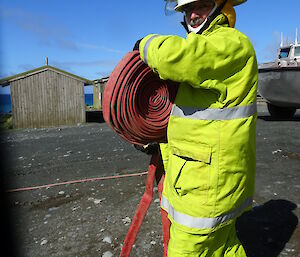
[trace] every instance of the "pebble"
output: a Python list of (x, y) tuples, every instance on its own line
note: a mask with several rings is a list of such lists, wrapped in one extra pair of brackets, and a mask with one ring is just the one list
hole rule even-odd
[(50, 218), (52, 215), (50, 214), (46, 214), (44, 219)]
[(285, 181), (277, 181), (273, 183), (276, 184), (280, 185), (285, 184)]
[(273, 153), (271, 154), (274, 154), (282, 152), (282, 151), (283, 150), (279, 149), (271, 152)]
[(47, 210), (50, 212), (52, 212), (57, 210), (58, 209), (60, 208), (58, 207), (52, 207)]
[(102, 256), (103, 257), (111, 257), (114, 255), (109, 251), (105, 252)]
[(75, 210), (80, 209), (80, 206), (76, 206), (72, 208), (72, 211), (77, 211)]
[(287, 248), (284, 250), (287, 252), (295, 252), (295, 249), (291, 249)]
[(103, 199), (94, 199), (94, 203), (97, 204), (98, 204), (105, 200), (105, 198), (101, 198)]
[(126, 218), (122, 219), (123, 223), (127, 226), (131, 223), (131, 219), (128, 217), (124, 217)]
[(105, 238), (101, 241), (111, 244), (112, 242), (112, 241), (111, 237), (105, 236), (107, 237), (103, 237)]
[(40, 244), (40, 245), (44, 245), (48, 243), (49, 242), (45, 239), (43, 239)]

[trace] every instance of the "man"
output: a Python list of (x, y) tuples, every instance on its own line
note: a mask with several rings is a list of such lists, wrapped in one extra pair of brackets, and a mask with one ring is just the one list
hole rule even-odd
[(161, 147), (166, 173), (161, 204), (162, 208), (167, 211), (171, 224), (168, 257), (220, 256), (247, 256), (236, 235), (235, 224), (236, 218), (251, 207), (254, 190), (256, 159), (255, 131), (257, 115), (256, 106), (257, 78), (257, 63), (254, 50), (248, 38), (240, 32), (234, 29), (235, 13), (233, 6), (246, 1), (219, 0), (178, 0), (174, 10), (184, 13), (184, 24), (188, 32), (186, 39), (176, 36), (147, 35), (140, 43), (139, 48), (142, 60), (150, 66), (162, 79), (175, 81), (180, 83), (177, 95), (170, 118), (167, 132), (168, 144)]

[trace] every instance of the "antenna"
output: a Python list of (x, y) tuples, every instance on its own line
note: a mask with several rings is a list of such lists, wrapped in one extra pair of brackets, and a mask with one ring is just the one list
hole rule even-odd
[(281, 40), (280, 47), (283, 47), (283, 33), (281, 31)]
[(287, 47), (288, 43), (288, 36), (285, 36), (285, 44)]
[(45, 65), (48, 65), (48, 57), (46, 55), (45, 60)]
[(296, 28), (296, 35), (295, 44), (298, 44), (298, 28)]

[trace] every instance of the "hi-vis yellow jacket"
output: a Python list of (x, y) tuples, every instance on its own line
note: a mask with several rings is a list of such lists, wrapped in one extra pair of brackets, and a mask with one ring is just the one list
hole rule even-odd
[(255, 134), (257, 114), (256, 105), (257, 81), (258, 77), (257, 64), (255, 52), (248, 38), (240, 32), (228, 26), (224, 15), (220, 14), (201, 35), (192, 33), (188, 34), (186, 39), (176, 36), (147, 35), (140, 43), (140, 50), (141, 58), (163, 79), (181, 82), (168, 125), (168, 146), (163, 152), (166, 174), (161, 205), (168, 213), (173, 224), (178, 226), (183, 230), (194, 233), (208, 233), (234, 221), (237, 216), (251, 207), (254, 190), (256, 163), (256, 151)]

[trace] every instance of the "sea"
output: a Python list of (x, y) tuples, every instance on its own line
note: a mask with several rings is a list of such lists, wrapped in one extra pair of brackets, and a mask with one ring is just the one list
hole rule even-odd
[[(0, 113), (3, 114), (10, 113), (11, 111), (11, 99), (9, 94), (0, 94)], [(85, 94), (85, 105), (93, 106), (93, 94)]]

